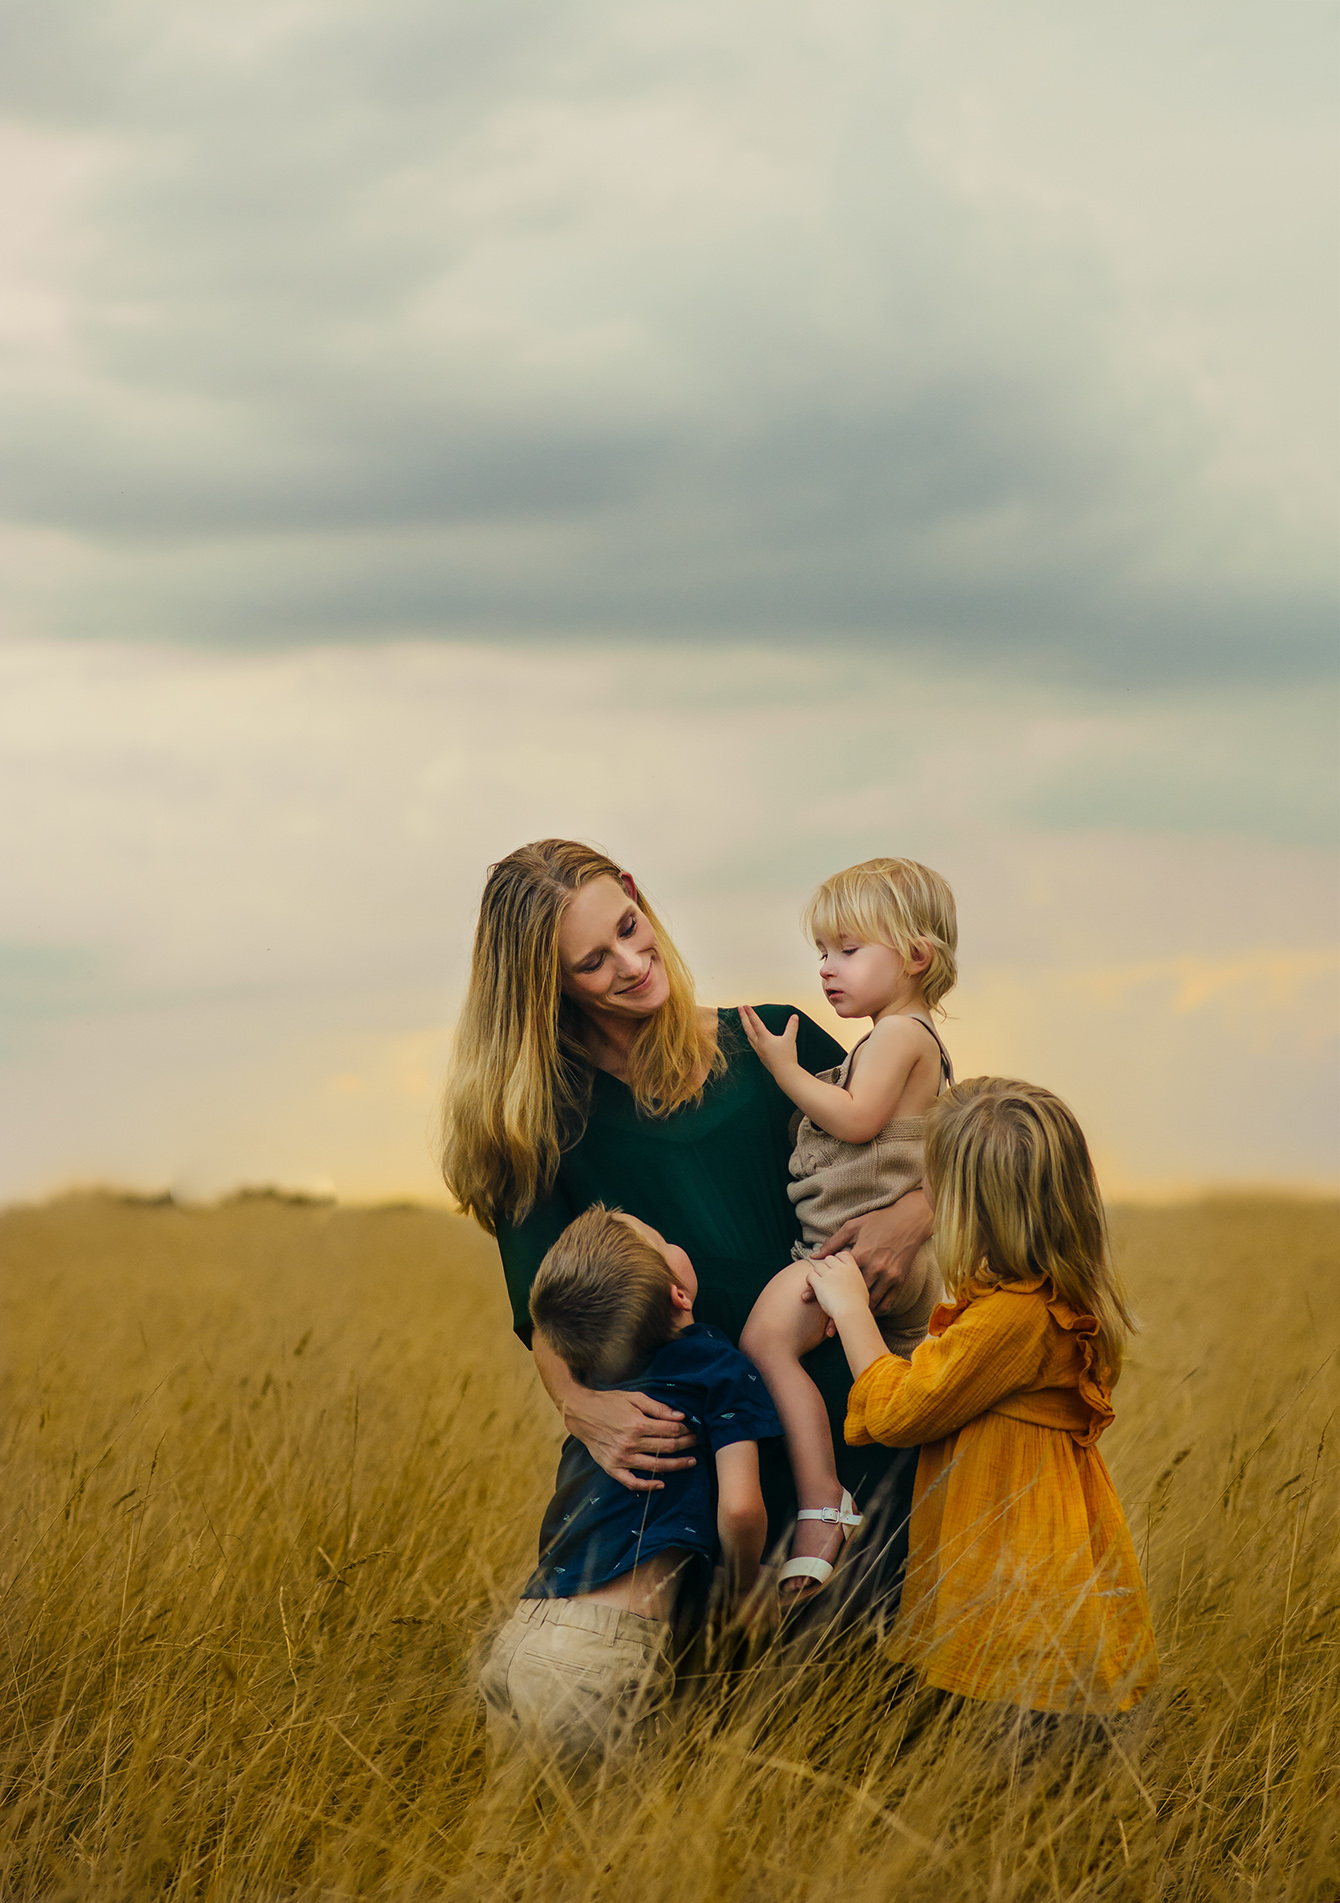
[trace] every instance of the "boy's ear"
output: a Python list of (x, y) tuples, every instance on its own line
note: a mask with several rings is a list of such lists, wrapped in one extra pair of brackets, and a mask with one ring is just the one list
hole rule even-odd
[(692, 1299), (684, 1288), (676, 1281), (671, 1281), (670, 1294), (672, 1306), (679, 1309), (687, 1311), (692, 1310)]

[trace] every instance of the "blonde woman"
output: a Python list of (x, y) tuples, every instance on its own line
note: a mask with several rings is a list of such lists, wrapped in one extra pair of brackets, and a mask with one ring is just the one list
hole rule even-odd
[[(735, 1011), (699, 1007), (690, 975), (634, 879), (608, 857), (577, 841), (547, 840), (520, 848), (489, 870), (477, 927), (470, 980), (444, 1100), (443, 1175), (459, 1205), (498, 1238), (518, 1336), (533, 1349), (538, 1372), (568, 1428), (606, 1472), (634, 1490), (660, 1489), (660, 1475), (692, 1464), (693, 1437), (674, 1410), (643, 1395), (585, 1388), (531, 1332), (528, 1295), (542, 1259), (570, 1220), (596, 1202), (631, 1212), (689, 1251), (698, 1273), (697, 1315), (736, 1343), (757, 1296), (801, 1235), (787, 1189), (792, 1105), (752, 1050)], [(877, 1308), (895, 1293), (930, 1230), (930, 1209), (919, 1190), (838, 1228), (826, 1248), (852, 1250)], [(871, 1446), (839, 1455), (841, 1483), (867, 1501), (888, 1480), (863, 1542), (880, 1592), (900, 1566), (914, 1457)], [(840, 1435), (850, 1381), (837, 1340), (826, 1340), (806, 1362)], [(782, 1448), (764, 1448), (764, 1483), (773, 1541), (784, 1533), (796, 1506)], [(797, 1024), (796, 1060), (812, 1073), (840, 1063), (845, 1053), (803, 1015)], [(791, 1013), (767, 1004), (756, 1008), (760, 1023), (780, 1032)]]

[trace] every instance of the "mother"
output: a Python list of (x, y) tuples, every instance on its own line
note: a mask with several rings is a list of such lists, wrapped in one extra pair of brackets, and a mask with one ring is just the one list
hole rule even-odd
[[(687, 1249), (699, 1277), (696, 1318), (721, 1328), (734, 1344), (763, 1284), (787, 1261), (800, 1231), (786, 1190), (792, 1107), (748, 1045), (735, 1011), (699, 1008), (689, 972), (632, 878), (604, 855), (577, 841), (545, 840), (518, 849), (489, 870), (444, 1105), (443, 1175), (461, 1207), (498, 1238), (518, 1336), (533, 1349), (538, 1372), (567, 1426), (606, 1471), (634, 1490), (661, 1487), (656, 1475), (691, 1463), (692, 1441), (670, 1409), (639, 1394), (586, 1390), (542, 1343), (532, 1343), (527, 1298), (545, 1252), (570, 1220), (597, 1200), (635, 1214)], [(862, 1572), (886, 1600), (900, 1567), (916, 1452), (845, 1447), (841, 1435), (850, 1376), (839, 1342), (828, 1339), (805, 1363), (829, 1406), (841, 1480), (867, 1511)], [(916, 1192), (837, 1231), (824, 1251), (852, 1247), (878, 1306), (896, 1290), (932, 1222), (925, 1198)], [(795, 1506), (783, 1443), (761, 1449), (772, 1542), (784, 1533)], [(842, 1048), (802, 1015), (798, 1047), (801, 1064), (815, 1072), (842, 1061)], [(769, 1029), (782, 1029), (788, 1008), (760, 1006)]]

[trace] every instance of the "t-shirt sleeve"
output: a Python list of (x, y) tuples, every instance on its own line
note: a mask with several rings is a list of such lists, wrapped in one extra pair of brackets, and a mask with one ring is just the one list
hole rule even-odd
[(530, 1289), (544, 1256), (576, 1213), (561, 1188), (556, 1187), (549, 1196), (536, 1204), (520, 1224), (499, 1221), (496, 1234), (512, 1309), (514, 1331), (525, 1346), (531, 1347), (533, 1333), (529, 1312)]
[(802, 1067), (813, 1074), (840, 1064), (847, 1054), (843, 1047), (827, 1032), (802, 1012), (790, 1006), (770, 1004), (754, 1007), (769, 1031), (776, 1035), (783, 1033), (789, 1017), (798, 1016), (797, 1039), (797, 1057)]
[(746, 1440), (765, 1440), (781, 1435), (783, 1429), (763, 1379), (748, 1358), (723, 1340), (710, 1372), (703, 1424), (713, 1451)]

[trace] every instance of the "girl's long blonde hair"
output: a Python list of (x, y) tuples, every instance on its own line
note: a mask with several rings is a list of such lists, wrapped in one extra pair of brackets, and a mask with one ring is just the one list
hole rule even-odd
[(968, 1286), (1046, 1277), (1061, 1300), (1098, 1321), (1096, 1348), (1102, 1377), (1115, 1383), (1133, 1319), (1111, 1259), (1104, 1211), (1084, 1134), (1069, 1107), (1043, 1087), (1015, 1080), (981, 1077), (957, 1083), (938, 1099), (927, 1114), (925, 1129), (926, 1170), (935, 1199), (934, 1243), (940, 1268), (950, 1292), (960, 1295)]
[[(579, 1138), (588, 1114), (594, 1070), (582, 1040), (580, 1009), (562, 993), (558, 939), (561, 922), (574, 894), (596, 878), (625, 876), (608, 856), (580, 842), (550, 838), (519, 848), (489, 869), (475, 936), (469, 986), (456, 1032), (442, 1111), (441, 1163), (444, 1180), (461, 1208), (492, 1234), (500, 1220), (519, 1221), (552, 1186), (562, 1151)], [(714, 1075), (726, 1067), (713, 1031), (700, 1024), (691, 975), (644, 897), (635, 900), (652, 927), (669, 984), (669, 998), (638, 1029), (629, 1054), (627, 1083), (641, 1112), (661, 1117), (697, 1098), (705, 1071)]]

